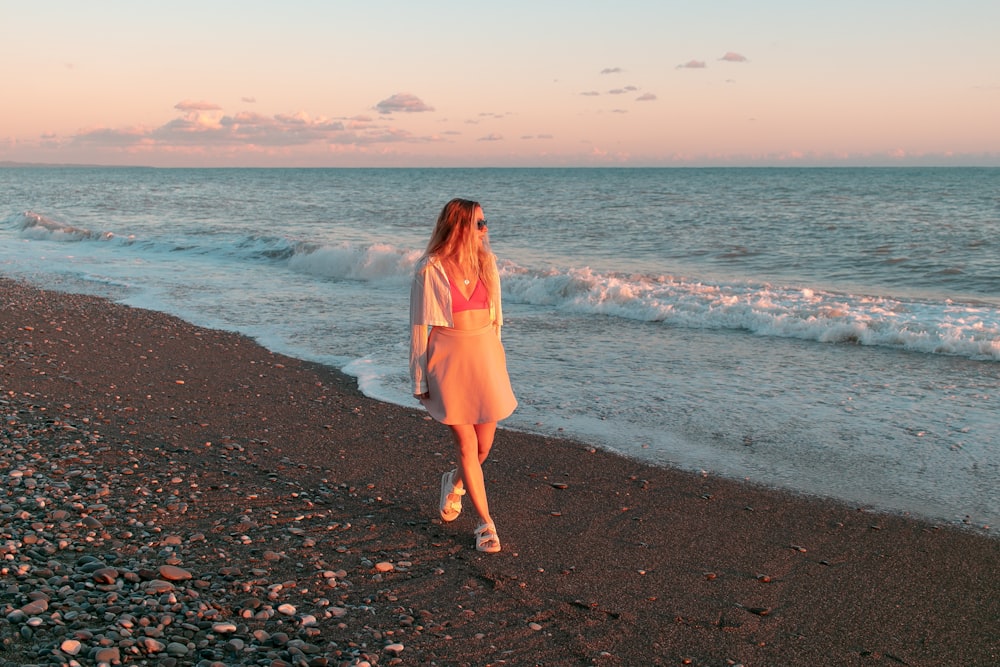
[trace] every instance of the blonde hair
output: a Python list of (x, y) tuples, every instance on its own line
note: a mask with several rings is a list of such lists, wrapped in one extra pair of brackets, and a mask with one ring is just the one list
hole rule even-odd
[(490, 249), (487, 238), (478, 231), (476, 213), (481, 207), (478, 202), (460, 198), (455, 198), (445, 204), (440, 213), (426, 250), (426, 255), (441, 260), (452, 260), (465, 272), (475, 274), (483, 282), (488, 294), (492, 295), (498, 286), (494, 284), (496, 258)]

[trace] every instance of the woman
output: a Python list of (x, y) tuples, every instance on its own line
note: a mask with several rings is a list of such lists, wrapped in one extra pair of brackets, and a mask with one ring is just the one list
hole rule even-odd
[(507, 373), (505, 354), (499, 338), (502, 321), (499, 276), (495, 259), (487, 240), (487, 224), (478, 202), (455, 198), (443, 207), (425, 253), (416, 266), (410, 301), (411, 344), (410, 369), (414, 393), (434, 419), (450, 427), (457, 448), (459, 467), (442, 474), (439, 513), (444, 522), (456, 520), (462, 509), (462, 496), (467, 494), (481, 521), (475, 531), (477, 550), (492, 553), (502, 548), (488, 506), (482, 467), (492, 447), (498, 421), (510, 415), (517, 405)]

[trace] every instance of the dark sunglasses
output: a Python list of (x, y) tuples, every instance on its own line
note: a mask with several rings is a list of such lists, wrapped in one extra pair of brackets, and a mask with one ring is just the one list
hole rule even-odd
[(488, 223), (486, 219), (485, 218), (480, 220), (476, 222), (478, 230), (482, 230), (486, 228)]

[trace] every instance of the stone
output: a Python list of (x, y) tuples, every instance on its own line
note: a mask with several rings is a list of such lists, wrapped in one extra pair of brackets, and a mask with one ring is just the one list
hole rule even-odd
[(121, 657), (119, 648), (115, 646), (98, 649), (94, 655), (94, 660), (99, 664), (103, 663), (112, 664), (121, 662)]
[(153, 638), (146, 637), (138, 640), (136, 643), (150, 653), (156, 653), (163, 652), (167, 646), (158, 640)]
[(67, 655), (74, 656), (79, 654), (82, 648), (82, 644), (79, 640), (73, 639), (66, 639), (60, 645), (60, 650)]
[(28, 615), (22, 610), (18, 609), (7, 614), (6, 618), (8, 622), (14, 625), (21, 624), (28, 620)]
[(171, 642), (167, 644), (166, 649), (167, 654), (174, 657), (185, 657), (189, 652), (187, 645), (179, 642)]
[(45, 612), (48, 608), (48, 602), (42, 598), (37, 600), (34, 600), (21, 607), (20, 611), (27, 616), (33, 616)]
[(92, 579), (99, 584), (113, 584), (119, 576), (118, 570), (112, 567), (103, 567), (93, 572)]
[(185, 569), (174, 565), (162, 565), (158, 571), (161, 578), (168, 581), (182, 581), (192, 579), (193, 577), (192, 573)]
[(171, 582), (157, 579), (154, 579), (147, 584), (147, 592), (154, 594), (171, 592), (174, 588), (174, 586)]

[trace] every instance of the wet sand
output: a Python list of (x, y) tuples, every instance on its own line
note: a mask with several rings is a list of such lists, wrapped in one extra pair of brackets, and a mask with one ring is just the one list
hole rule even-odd
[[(175, 318), (86, 296), (46, 292), (0, 278), (0, 408), (5, 416), (0, 462), (4, 557), (0, 659), (9, 664), (56, 661), (78, 640), (82, 657), (113, 645), (124, 664), (683, 665), (1000, 665), (1000, 540), (975, 527), (945, 526), (718, 478), (647, 465), (578, 443), (502, 430), (485, 469), (503, 551), (491, 556), (473, 550), (471, 515), (443, 525), (435, 512), (440, 474), (455, 464), (449, 433), (421, 412), (362, 397), (352, 379), (331, 369), (270, 353), (243, 336), (194, 327)], [(150, 598), (162, 607), (148, 624), (173, 637), (177, 656), (121, 631), (120, 615), (150, 616)], [(162, 600), (151, 583), (162, 565), (175, 565), (193, 577), (173, 582), (175, 603)], [(97, 586), (82, 581), (88, 556), (116, 566), (118, 578)], [(33, 627), (17, 612), (41, 593), (48, 601)], [(62, 567), (79, 587), (75, 596), (53, 582)], [(40, 507), (31, 500), (47, 493), (53, 500)], [(83, 604), (70, 624), (66, 609)]]

